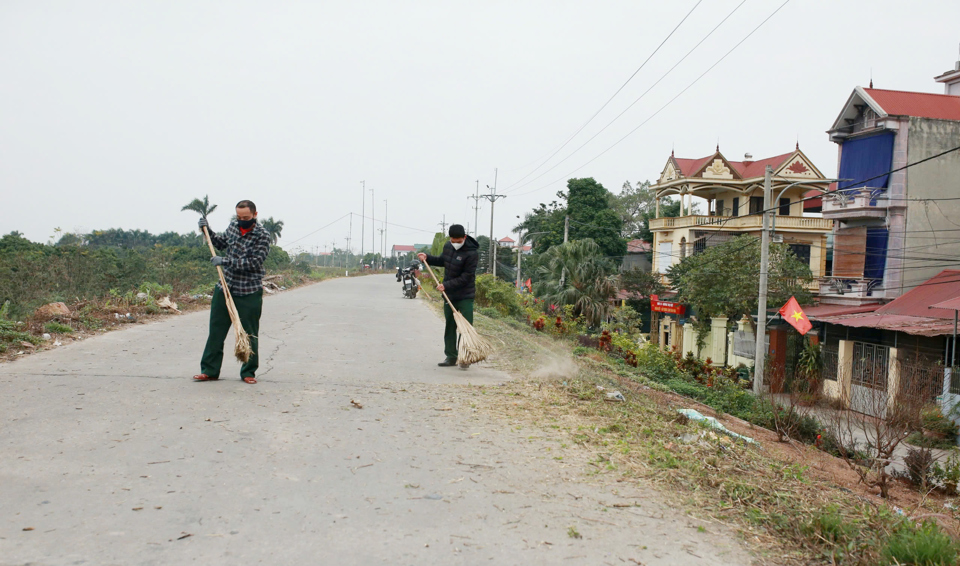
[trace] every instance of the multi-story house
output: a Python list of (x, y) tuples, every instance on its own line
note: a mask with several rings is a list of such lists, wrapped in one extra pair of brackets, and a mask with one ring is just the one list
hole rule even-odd
[[(772, 195), (775, 219), (776, 239), (787, 244), (801, 260), (808, 263), (814, 276), (818, 278), (826, 273), (827, 234), (832, 230), (832, 221), (816, 217), (804, 216), (804, 193), (813, 190), (826, 191), (829, 182), (798, 147), (793, 152), (758, 160), (747, 154), (744, 161), (730, 161), (717, 150), (713, 155), (697, 159), (679, 158), (671, 154), (657, 183), (650, 188), (656, 195), (656, 216), (648, 225), (653, 233), (653, 272), (663, 274), (685, 257), (743, 234), (761, 236), (765, 168), (769, 164), (773, 170)], [(659, 218), (660, 200), (671, 195), (677, 195), (682, 203), (680, 217)], [(706, 199), (706, 211), (702, 214), (694, 214), (693, 196)]]
[(934, 78), (945, 86), (942, 94), (855, 87), (828, 133), (839, 148), (839, 179), (836, 192), (823, 197), (823, 219), (835, 221), (831, 264), (820, 288), (820, 306), (810, 309), (807, 316), (820, 322), (818, 333), (825, 353), (826, 395), (841, 399), (860, 412), (880, 415), (901, 396), (908, 394), (957, 402), (960, 398), (960, 381), (946, 369), (960, 361), (956, 356), (955, 309), (942, 306), (956, 303), (960, 309), (960, 271), (953, 270), (960, 262), (960, 199), (960, 151), (955, 151), (960, 145), (960, 61), (953, 69)]
[(944, 95), (857, 87), (850, 95), (828, 133), (839, 149), (839, 179), (851, 179), (839, 183), (839, 192), (823, 197), (822, 210), (824, 219), (835, 220), (831, 269), (822, 282), (820, 293), (822, 303), (855, 305), (878, 304), (891, 301), (960, 260), (960, 200), (947, 200), (960, 197), (960, 151), (903, 170), (899, 169), (960, 145), (960, 65), (959, 61), (954, 69), (935, 78), (946, 86)]

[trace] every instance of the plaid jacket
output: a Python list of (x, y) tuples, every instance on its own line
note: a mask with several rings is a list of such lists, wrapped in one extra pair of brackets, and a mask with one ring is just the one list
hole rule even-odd
[(233, 220), (222, 235), (210, 231), (211, 242), (219, 250), (224, 250), (223, 256), (224, 260), (223, 265), (224, 277), (231, 292), (235, 297), (254, 293), (262, 289), (262, 280), (265, 274), (263, 263), (269, 251), (271, 242), (270, 236), (258, 222), (253, 229), (245, 235), (241, 235), (236, 220)]

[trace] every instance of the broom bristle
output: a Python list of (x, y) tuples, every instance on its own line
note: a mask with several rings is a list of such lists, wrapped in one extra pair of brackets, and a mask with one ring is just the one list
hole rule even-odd
[(460, 312), (454, 310), (454, 317), (460, 337), (458, 345), (458, 362), (464, 364), (475, 364), (485, 359), (491, 354), (493, 349), (490, 343), (482, 337)]
[(238, 329), (236, 333), (235, 356), (241, 363), (246, 363), (251, 358), (253, 354), (249, 336), (243, 328), (238, 326)]

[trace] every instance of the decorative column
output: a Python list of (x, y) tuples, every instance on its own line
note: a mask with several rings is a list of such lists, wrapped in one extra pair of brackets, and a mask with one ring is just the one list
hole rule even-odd
[(714, 366), (722, 366), (726, 364), (727, 344), (727, 325), (728, 319), (725, 317), (715, 317), (711, 319), (711, 328), (712, 340), (710, 345), (709, 356), (712, 360)]
[(696, 332), (688, 318), (688, 321), (683, 324), (683, 336), (681, 354), (685, 357), (688, 352), (692, 352), (696, 354)]
[(887, 388), (887, 410), (892, 412), (895, 408), (895, 404), (900, 388), (900, 377), (901, 369), (898, 360), (898, 348), (891, 347), (889, 350), (888, 365)]

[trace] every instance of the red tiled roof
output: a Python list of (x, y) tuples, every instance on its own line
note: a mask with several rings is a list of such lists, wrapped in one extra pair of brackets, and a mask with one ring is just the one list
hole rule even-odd
[(713, 155), (698, 159), (676, 158), (675, 159), (680, 169), (681, 175), (688, 177), (697, 172), (700, 168), (713, 158)]
[(935, 119), (960, 121), (960, 96), (939, 94), (873, 89), (863, 89), (888, 115), (911, 116)]
[(512, 243), (516, 241), (514, 240), (508, 236), (509, 237), (505, 237), (499, 240), (499, 242), (508, 242)]
[(945, 309), (928, 308), (933, 305), (960, 296), (960, 270), (944, 270), (927, 281), (877, 310), (878, 314), (902, 315), (948, 319), (952, 321), (954, 317), (954, 311)]
[(639, 239), (635, 239), (627, 242), (627, 253), (643, 253), (652, 251), (652, 244)]
[(804, 200), (804, 210), (817, 209), (817, 210), (822, 209), (822, 193), (819, 191), (809, 191), (803, 194), (803, 198), (808, 200)]
[[(775, 169), (784, 163), (794, 152), (755, 161), (738, 162), (734, 161), (728, 161), (729, 165), (744, 179), (764, 177), (766, 165), (771, 165)], [(710, 156), (698, 159), (678, 158), (674, 158), (680, 168), (680, 172), (684, 177), (689, 177), (695, 174), (706, 164), (715, 158), (715, 154)]]
[(764, 177), (766, 165), (771, 165), (775, 170), (788, 158), (793, 155), (794, 151), (789, 153), (756, 161), (746, 162), (729, 162), (738, 172), (745, 179), (760, 177)]
[(891, 302), (870, 313), (864, 313), (817, 317), (819, 321), (854, 327), (866, 327), (898, 331), (913, 335), (935, 336), (953, 333), (954, 311), (941, 308), (930, 308), (931, 306), (949, 302), (960, 297), (960, 270), (944, 270), (937, 275)]
[(407, 252), (414, 251), (417, 249), (412, 245), (394, 245), (393, 248), (394, 251), (403, 252)]
[(952, 299), (938, 303), (932, 305), (933, 308), (953, 310), (960, 311), (960, 297)]
[(817, 306), (803, 307), (804, 313), (812, 320), (819, 320), (820, 318), (827, 317), (872, 312), (878, 309), (881, 305), (878, 304), (857, 306), (849, 305), (834, 305), (822, 304)]

